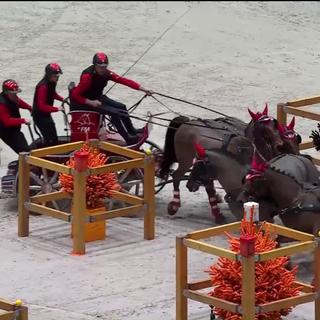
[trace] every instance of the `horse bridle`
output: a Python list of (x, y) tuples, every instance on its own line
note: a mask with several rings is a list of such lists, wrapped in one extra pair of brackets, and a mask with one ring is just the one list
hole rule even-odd
[(256, 146), (255, 143), (251, 143), (253, 144), (254, 152), (255, 153), (262, 159), (260, 160), (262, 160), (266, 163), (268, 163), (268, 160), (261, 154), (259, 150)]

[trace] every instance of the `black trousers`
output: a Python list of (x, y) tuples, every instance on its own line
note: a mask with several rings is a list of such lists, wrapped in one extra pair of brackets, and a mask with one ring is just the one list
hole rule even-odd
[(111, 121), (116, 127), (118, 131), (122, 136), (126, 135), (126, 130), (130, 135), (134, 135), (136, 134), (135, 129), (129, 116), (126, 105), (123, 104), (119, 102), (113, 100), (105, 96), (103, 96), (99, 99), (102, 103), (102, 107), (101, 105), (102, 112), (110, 116), (111, 120)]
[(92, 111), (98, 112), (102, 114), (110, 116), (112, 122), (115, 126), (120, 135), (127, 140), (128, 134), (133, 135), (137, 134), (128, 113), (127, 108), (124, 104), (111, 99), (105, 96), (101, 96), (99, 100), (101, 101), (102, 105), (99, 107), (94, 108), (89, 106), (82, 106), (70, 107), (71, 111), (77, 110)]
[(30, 149), (23, 133), (19, 130), (13, 131), (5, 132), (1, 134), (1, 139), (18, 154), (21, 152), (28, 152), (31, 150)]
[(44, 142), (46, 146), (50, 146), (57, 145), (58, 143), (57, 131), (56, 130), (55, 124), (51, 116), (49, 117), (33, 117), (34, 122), (40, 131), (40, 132), (44, 139)]

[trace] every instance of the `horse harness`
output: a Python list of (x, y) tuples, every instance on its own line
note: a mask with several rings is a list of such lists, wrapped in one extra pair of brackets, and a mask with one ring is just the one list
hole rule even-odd
[[(236, 156), (236, 155), (231, 153), (227, 150), (232, 139), (238, 136), (242, 136), (241, 132), (235, 127), (234, 128), (234, 123), (228, 119), (224, 118), (219, 118), (212, 120), (219, 123), (221, 123), (222, 122), (229, 125), (234, 129), (230, 130), (230, 127), (226, 126), (220, 128), (212, 126), (212, 121), (205, 119), (198, 118), (197, 120), (203, 123), (207, 128), (212, 129), (228, 131), (224, 133), (221, 139), (218, 140), (222, 142), (222, 144), (221, 148), (217, 149), (211, 149), (214, 150), (219, 150), (228, 153), (233, 154), (231, 155)], [(229, 132), (232, 131), (234, 132)]]
[[(320, 214), (320, 205), (309, 204), (307, 205), (303, 205), (299, 202), (297, 205), (282, 209), (279, 213), (279, 215), (290, 214), (298, 214), (302, 212), (319, 212)], [(305, 193), (310, 193), (314, 194), (318, 202), (320, 203), (320, 197), (315, 191), (320, 189), (320, 186), (315, 186), (309, 183), (304, 183), (303, 185), (303, 189), (307, 189)]]
[[(303, 182), (295, 181), (301, 185), (302, 189), (305, 193), (312, 193), (315, 197), (316, 198), (319, 205), (310, 204), (306, 205), (301, 205), (303, 204), (299, 203), (290, 207), (282, 209), (279, 213), (279, 215), (290, 214), (298, 214), (302, 212), (319, 212), (320, 214), (320, 192), (316, 192), (316, 191), (320, 191), (320, 187), (319, 183)], [(304, 166), (306, 169), (306, 164), (300, 159)], [(278, 157), (283, 156), (282, 154)], [(294, 202), (297, 203), (297, 200)]]

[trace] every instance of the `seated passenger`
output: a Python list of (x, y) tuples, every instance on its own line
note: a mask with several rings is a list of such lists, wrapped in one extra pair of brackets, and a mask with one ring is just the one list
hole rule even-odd
[(35, 124), (40, 131), (44, 139), (44, 142), (46, 146), (58, 145), (58, 138), (55, 124), (51, 115), (52, 112), (57, 112), (63, 109), (61, 106), (57, 107), (53, 106), (54, 100), (62, 101), (65, 99), (56, 92), (56, 88), (59, 77), (62, 71), (59, 65), (55, 63), (51, 63), (46, 66), (45, 70), (45, 74), (41, 81), (37, 85), (35, 89), (33, 104), (33, 109), (32, 114)]
[(31, 106), (17, 96), (17, 94), (22, 91), (15, 80), (9, 79), (3, 82), (2, 87), (2, 91), (0, 94), (0, 136), (3, 141), (9, 146), (18, 154), (21, 152), (29, 152), (29, 147), (24, 135), (21, 131), (21, 124), (30, 124), (30, 119), (21, 118), (20, 109), (26, 109), (30, 111), (32, 110)]

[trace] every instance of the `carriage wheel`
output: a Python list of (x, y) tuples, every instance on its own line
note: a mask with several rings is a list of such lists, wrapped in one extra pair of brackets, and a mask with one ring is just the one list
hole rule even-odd
[[(123, 169), (118, 172), (118, 181), (122, 186), (125, 192), (141, 197), (143, 197), (143, 186), (144, 174), (143, 169), (139, 168), (133, 168), (129, 169)], [(165, 186), (165, 181), (157, 176), (158, 168), (160, 157), (163, 153), (159, 146), (150, 141), (146, 141), (142, 146), (140, 150), (142, 151), (148, 149), (150, 149), (156, 160), (155, 169), (156, 173), (155, 178), (155, 195)], [(124, 161), (128, 161), (128, 158), (121, 156), (113, 155), (108, 157), (108, 163), (112, 163)], [(109, 211), (115, 206), (125, 207), (125, 204), (121, 201), (118, 205), (118, 201), (110, 200), (109, 203)]]
[[(140, 168), (132, 168), (128, 169), (124, 169), (117, 172), (118, 177), (118, 181), (121, 185), (125, 191), (134, 195), (141, 197), (143, 197), (143, 186), (144, 174), (142, 169)], [(129, 159), (128, 158), (120, 156), (110, 156), (108, 159), (108, 163), (114, 163), (119, 162), (126, 161)]]
[[(143, 171), (139, 168), (134, 168), (130, 169), (125, 169), (117, 171), (117, 179), (123, 188), (122, 192), (124, 192), (139, 196), (141, 197), (143, 194)], [(113, 199), (109, 199), (107, 207), (109, 211), (116, 208), (126, 207), (126, 204), (124, 202), (115, 200)], [(113, 155), (108, 157), (108, 164), (119, 162), (126, 161), (129, 159), (122, 156)]]
[[(60, 185), (58, 180), (59, 174), (58, 172), (54, 172), (43, 168), (38, 168), (37, 172), (30, 171), (30, 186), (29, 188), (30, 192), (30, 196), (33, 196), (45, 194), (61, 190), (60, 189)], [(57, 200), (47, 202), (47, 206), (51, 207), (57, 210), (64, 211), (69, 211), (71, 204), (71, 199), (63, 199)], [(16, 187), (17, 193), (18, 195), (18, 176), (17, 174)]]

